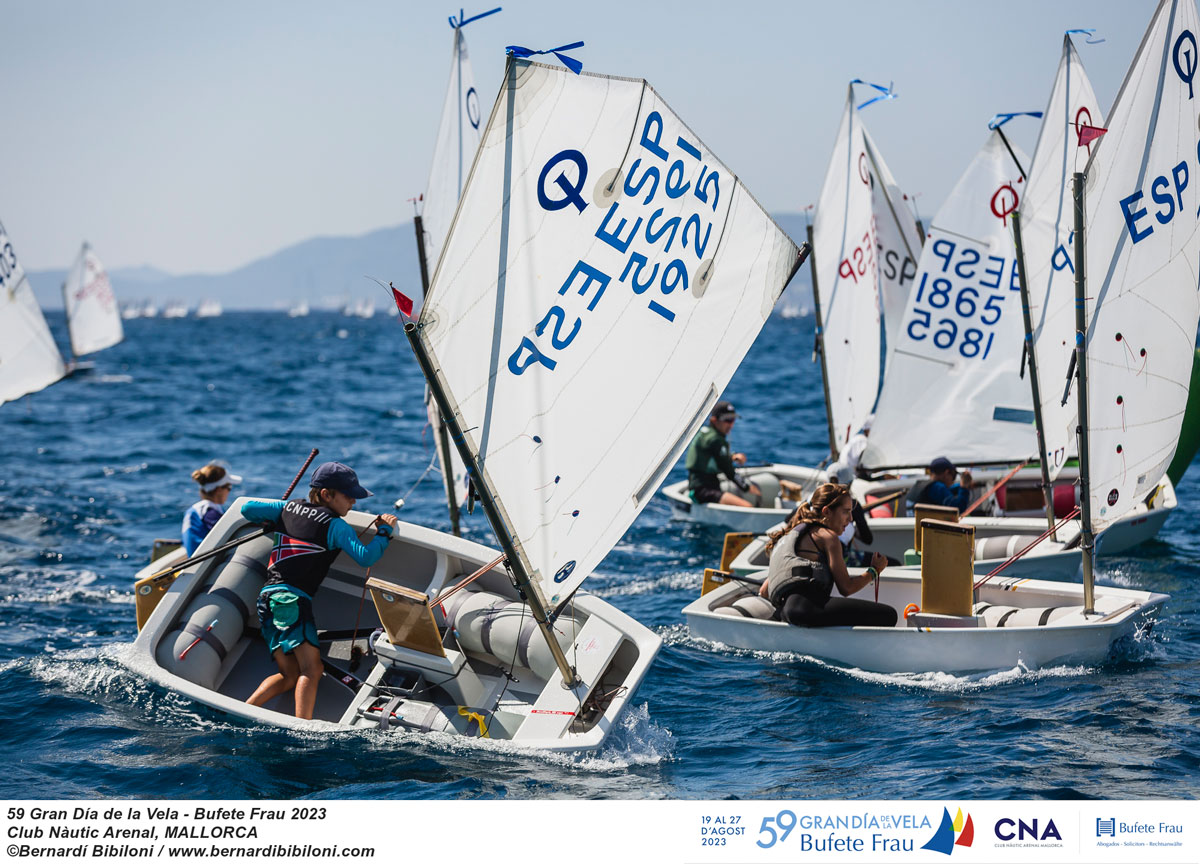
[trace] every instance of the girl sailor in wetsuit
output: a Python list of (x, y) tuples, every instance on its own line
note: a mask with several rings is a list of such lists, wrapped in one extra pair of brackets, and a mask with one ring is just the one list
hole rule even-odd
[[(782, 620), (797, 626), (816, 627), (839, 626), (895, 626), (898, 617), (896, 610), (885, 604), (849, 597), (873, 582), (887, 565), (887, 559), (881, 553), (874, 553), (871, 566), (860, 576), (851, 576), (846, 568), (839, 536), (852, 521), (852, 499), (847, 485), (824, 484), (815, 491), (810, 501), (800, 505), (784, 529), (771, 535), (767, 548), (770, 555), (768, 576), (760, 592), (780, 610)], [(843, 596), (839, 598), (831, 597), (834, 584)]]
[(246, 702), (260, 706), (277, 696), (295, 688), (295, 716), (311, 720), (323, 667), (311, 600), (336, 558), (343, 550), (362, 567), (371, 567), (384, 553), (397, 517), (387, 514), (375, 517), (376, 536), (364, 546), (344, 518), (357, 500), (373, 495), (360, 485), (355, 471), (341, 463), (331, 462), (320, 465), (313, 473), (308, 500), (278, 501), (246, 501), (241, 508), (242, 516), (253, 522), (269, 522), (279, 534), (269, 560), (267, 581), (258, 598), (257, 607), (263, 635), (280, 672), (265, 678)]

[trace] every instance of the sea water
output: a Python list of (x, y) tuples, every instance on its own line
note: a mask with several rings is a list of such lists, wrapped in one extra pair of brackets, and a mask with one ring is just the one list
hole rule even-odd
[[(888, 675), (841, 669), (806, 657), (718, 648), (690, 635), (679, 610), (699, 594), (702, 570), (718, 560), (722, 531), (673, 521), (666, 499), (656, 496), (585, 586), (663, 636), (664, 646), (618, 728), (599, 752), (581, 755), (517, 753), (482, 742), (353, 731), (328, 736), (291, 732), (239, 722), (145, 681), (124, 663), (136, 631), (131, 586), (156, 537), (178, 538), (182, 513), (196, 498), (190, 471), (218, 457), (246, 478), (238, 493), (279, 497), (311, 449), (352, 465), (375, 495), (365, 509), (386, 513), (403, 496), (400, 518), (447, 531), (449, 524), (422, 398), (422, 381), (398, 322), (383, 316), (364, 321), (324, 312), (297, 319), (264, 311), (204, 319), (126, 321), (126, 341), (95, 356), (96, 370), (0, 408), (0, 764), (0, 797), (359, 798), (1195, 798), (1200, 791), (1200, 465), (1179, 484), (1180, 505), (1156, 540), (1099, 564), (1098, 582), (1171, 594), (1159, 626), (1101, 665), (1002, 670), (970, 675)], [(752, 459), (813, 465), (825, 454), (827, 438), (819, 367), (811, 362), (812, 319), (774, 316), (725, 392), (741, 413), (730, 439)], [(492, 537), (480, 511), (462, 521), (467, 536), (490, 544)], [(50, 324), (63, 345), (62, 314), (49, 314)], [(935, 422), (914, 406), (913, 423)]]

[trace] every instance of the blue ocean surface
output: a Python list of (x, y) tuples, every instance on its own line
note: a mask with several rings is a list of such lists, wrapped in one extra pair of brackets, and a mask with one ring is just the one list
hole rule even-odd
[[(1159, 536), (1128, 555), (1100, 559), (1098, 582), (1171, 594), (1160, 625), (1103, 665), (1001, 670), (977, 675), (886, 675), (848, 671), (792, 655), (723, 650), (690, 636), (680, 609), (699, 594), (702, 570), (718, 560), (722, 532), (672, 521), (666, 500), (657, 495), (585, 586), (662, 635), (665, 643), (622, 723), (599, 753), (579, 755), (513, 754), (477, 742), (359, 731), (320, 737), (239, 722), (145, 681), (122, 663), (136, 632), (132, 583), (156, 537), (177, 537), (182, 513), (195, 498), (190, 472), (216, 456), (245, 477), (241, 493), (278, 497), (312, 448), (354, 466), (375, 496), (368, 509), (387, 512), (403, 496), (401, 518), (446, 531), (449, 525), (422, 399), (422, 381), (396, 318), (352, 319), (324, 312), (298, 319), (264, 311), (204, 319), (127, 321), (125, 342), (95, 356), (94, 374), (72, 378), (0, 409), (0, 753), (2, 798), (160, 797), (165, 798), (821, 798), (825, 799), (1196, 798), (1200, 787), (1200, 467), (1180, 483), (1180, 505)], [(819, 367), (810, 362), (813, 319), (772, 317), (726, 392), (742, 415), (731, 436), (736, 449), (756, 459), (816, 464), (827, 440)], [(479, 511), (463, 521), (466, 535), (490, 544), (492, 535)], [(63, 345), (62, 315), (50, 314), (51, 325)], [(913, 423), (937, 422), (914, 409)]]

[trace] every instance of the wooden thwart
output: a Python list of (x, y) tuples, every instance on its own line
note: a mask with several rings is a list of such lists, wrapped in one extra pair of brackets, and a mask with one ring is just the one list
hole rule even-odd
[(371, 577), (366, 584), (370, 591), (381, 622), (392, 645), (405, 648), (440, 657), (445, 657), (441, 636), (426, 594)]
[(941, 615), (970, 616), (973, 610), (973, 571), (975, 536), (974, 526), (926, 518), (922, 523), (923, 547), (921, 562), (921, 596), (920, 607), (922, 612)]

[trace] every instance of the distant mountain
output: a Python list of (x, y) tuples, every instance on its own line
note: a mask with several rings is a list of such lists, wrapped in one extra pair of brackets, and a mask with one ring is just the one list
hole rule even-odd
[[(193, 307), (204, 298), (219, 301), (225, 309), (261, 309), (286, 308), (302, 298), (315, 308), (338, 306), (348, 298), (370, 297), (380, 304), (385, 298), (379, 287), (366, 276), (394, 282), (402, 291), (419, 293), (419, 272), (412, 222), (353, 237), (320, 237), (304, 241), (228, 273), (173, 275), (149, 266), (110, 270), (110, 280), (121, 304), (152, 300), (161, 306), (170, 301), (182, 301)], [(28, 277), (43, 308), (62, 308), (61, 286), (66, 277), (66, 270), (29, 271)], [(806, 266), (798, 273), (784, 299), (799, 304), (811, 303), (811, 284)], [(775, 214), (776, 221), (797, 243), (805, 239), (804, 214)]]

